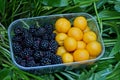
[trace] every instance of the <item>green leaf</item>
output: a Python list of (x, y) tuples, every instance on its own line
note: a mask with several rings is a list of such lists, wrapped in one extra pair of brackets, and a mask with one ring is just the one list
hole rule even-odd
[(116, 70), (120, 69), (120, 60), (115, 66), (114, 70)]
[(119, 51), (116, 55), (115, 53), (115, 57), (116, 61), (120, 61), (120, 53)]
[(120, 2), (117, 2), (119, 3), (115, 4), (114, 8), (115, 8), (116, 11), (120, 12)]
[(99, 72), (95, 73), (94, 79), (92, 80), (105, 80), (106, 75), (105, 77), (104, 74), (109, 73), (109, 71), (105, 69), (106, 70), (103, 70)]
[(54, 80), (54, 76), (51, 74), (44, 74), (46, 75), (42, 75), (42, 78), (45, 80)]
[(22, 73), (18, 75), (22, 78), (21, 79), (25, 80), (29, 80), (28, 76), (27, 76)]
[(93, 74), (98, 66), (96, 65), (93, 67), (88, 71), (85, 69), (84, 72), (82, 72), (78, 78), (78, 80), (91, 80), (93, 78)]
[(68, 4), (68, 0), (43, 0), (41, 1), (44, 5), (56, 7), (61, 7), (69, 5)]
[(2, 80), (11, 80), (11, 76), (9, 75), (7, 76)]
[(86, 76), (85, 72), (82, 72), (80, 75), (78, 80), (86, 80)]
[(98, 9), (104, 5), (108, 0), (99, 0), (96, 5), (97, 6), (97, 10)]
[(115, 66), (112, 72), (108, 75), (107, 74), (106, 80), (116, 80), (120, 79), (120, 74), (119, 76), (120, 72), (120, 60)]
[(119, 52), (120, 50), (120, 36), (119, 36), (117, 41), (110, 54), (110, 56), (112, 56)]
[(2, 80), (6, 77), (7, 77), (10, 71), (10, 69), (5, 68), (1, 70), (0, 73), (0, 79)]
[(84, 1), (91, 1), (89, 0), (73, 0), (74, 4), (80, 3)]
[(119, 19), (120, 19), (120, 13), (115, 11), (105, 10), (102, 11), (98, 14), (101, 19), (104, 20)]
[[(19, 77), (23, 80), (29, 80), (29, 78), (26, 74), (22, 73), (23, 72), (19, 69), (13, 66), (13, 69), (14, 73), (18, 73), (15, 75)], [(16, 69), (18, 70), (15, 70)]]
[(13, 71), (12, 80), (18, 80), (18, 76), (17, 76)]
[(107, 75), (111, 73), (112, 69), (112, 67), (110, 66), (105, 69), (99, 70), (101, 71), (96, 71), (92, 73), (91, 72), (91, 76), (86, 80), (107, 80), (105, 79)]
[[(85, 2), (90, 1), (90, 0), (73, 0), (74, 4), (78, 4), (82, 2), (84, 2), (87, 1)], [(93, 3), (87, 3), (81, 6), (79, 7), (83, 8), (91, 5)], [(94, 0), (91, 0), (92, 1)]]
[(4, 15), (5, 9), (5, 4), (6, 0), (0, 0), (0, 12), (3, 16)]
[[(42, 80), (44, 79), (40, 77), (42, 76), (39, 76), (32, 74), (28, 72), (23, 71), (15, 67), (14, 68), (15, 72), (18, 73), (19, 73), (20, 77), (22, 73), (24, 75), (22, 76), (29, 77), (30, 77), (36, 80)], [(45, 77), (46, 77), (46, 76), (45, 75)]]
[(117, 35), (117, 41), (112, 49), (112, 51), (111, 51), (109, 56), (112, 56), (119, 52), (120, 48), (119, 44), (120, 42), (120, 30), (119, 25), (115, 24), (118, 22), (114, 21), (116, 22), (113, 21), (111, 22), (104, 23), (107, 24), (105, 25), (111, 26), (114, 31), (115, 29), (115, 31)]

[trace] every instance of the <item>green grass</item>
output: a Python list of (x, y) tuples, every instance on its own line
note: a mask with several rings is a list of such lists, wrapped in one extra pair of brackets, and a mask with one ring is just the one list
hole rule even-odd
[[(120, 39), (120, 11), (119, 13), (120, 6), (118, 6), (119, 0), (64, 0), (66, 1), (60, 0), (59, 1), (53, 0), (51, 0), (55, 3), (53, 4), (47, 0), (28, 0), (30, 1), (24, 0), (0, 0), (0, 76), (1, 80), (68, 80), (66, 79), (71, 80), (119, 80), (120, 78), (120, 52), (120, 45), (119, 47)], [(41, 75), (39, 76), (25, 72), (17, 68), (12, 62), (10, 56), (9, 43), (7, 33), (8, 26), (9, 26), (11, 22), (17, 19), (27, 17), (31, 17), (38, 16), (55, 14), (66, 13), (72, 13), (72, 12), (76, 13), (81, 12), (86, 12), (92, 15), (97, 19), (98, 23), (104, 42), (106, 48), (104, 56), (98, 61), (95, 63), (83, 69), (75, 69), (70, 71), (66, 71), (48, 74)]]

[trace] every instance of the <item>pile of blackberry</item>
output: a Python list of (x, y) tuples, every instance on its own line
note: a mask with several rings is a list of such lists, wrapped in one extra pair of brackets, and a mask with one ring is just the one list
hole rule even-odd
[(12, 39), (13, 44), (12, 45), (15, 58), (16, 62), (22, 66), (27, 67), (38, 66), (42, 66), (54, 64), (58, 64), (62, 63), (62, 61), (61, 57), (55, 54), (58, 47), (58, 43), (55, 40), (55, 38), (56, 34), (54, 33), (53, 32), (54, 29), (52, 24), (47, 24), (40, 27), (35, 26), (37, 25), (32, 25), (28, 28), (30, 29), (23, 28), (22, 26), (16, 26), (14, 29), (14, 34), (15, 34)]

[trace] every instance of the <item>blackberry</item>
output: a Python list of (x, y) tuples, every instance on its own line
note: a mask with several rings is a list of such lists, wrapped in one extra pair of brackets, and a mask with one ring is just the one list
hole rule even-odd
[(25, 36), (24, 43), (26, 47), (31, 47), (33, 44), (33, 39), (32, 35), (29, 34), (29, 36), (27, 35)]
[(27, 61), (27, 62), (26, 66), (29, 67), (30, 67), (36, 66), (36, 64), (34, 60), (30, 60), (32, 61)]
[(50, 51), (44, 51), (44, 57), (45, 57), (50, 59), (54, 54)]
[(52, 64), (61, 64), (62, 62), (62, 58), (59, 56), (54, 54), (51, 58)]
[(13, 45), (13, 52), (16, 54), (22, 51), (22, 46), (18, 43), (13, 43), (12, 47)]
[(21, 55), (21, 57), (27, 60), (31, 55), (32, 57), (33, 52), (34, 51), (29, 48), (25, 48), (20, 55)]
[(22, 36), (18, 35), (14, 35), (16, 36), (13, 36), (12, 41), (15, 42), (21, 42), (22, 40)]
[(43, 51), (36, 51), (33, 56), (34, 56), (34, 59), (37, 60), (41, 59), (44, 55)]
[(17, 35), (21, 35), (23, 32), (23, 28), (20, 26), (16, 26), (14, 29), (14, 33)]
[(49, 46), (49, 41), (47, 40), (41, 40), (40, 47), (42, 50), (47, 50)]
[(35, 66), (36, 64), (33, 57), (29, 57), (26, 62), (27, 62), (26, 66), (29, 67)]
[(46, 28), (46, 33), (51, 34), (53, 31), (53, 25), (51, 24), (47, 24), (45, 25), (44, 26), (45, 30)]
[(15, 59), (16, 63), (20, 64), (22, 60), (22, 58), (17, 56), (16, 58), (15, 56)]
[(49, 40), (55, 40), (56, 33), (51, 33), (53, 34), (49, 35)]
[(34, 42), (35, 41), (39, 41), (40, 42), (41, 41), (41, 37), (33, 37)]
[(34, 60), (34, 57), (31, 56), (27, 58), (27, 61), (31, 61)]
[(51, 65), (51, 60), (50, 59), (45, 57), (46, 58), (42, 58), (40, 61), (40, 65), (43, 66), (47, 65)]
[(58, 44), (55, 40), (51, 40), (49, 43), (49, 50), (54, 53), (56, 53), (57, 47), (58, 49)]
[(26, 65), (26, 60), (21, 60), (20, 65), (25, 67)]
[(50, 35), (46, 33), (42, 36), (42, 39), (47, 40), (49, 40), (49, 37)]
[(39, 47), (40, 41), (34, 41), (33, 46), (34, 51), (35, 50), (39, 50)]
[(35, 35), (39, 37), (39, 36), (43, 36), (46, 32), (45, 28), (41, 27), (40, 27), (36, 30)]
[(29, 30), (25, 28), (23, 28), (23, 30), (22, 37), (25, 38), (27, 36), (29, 36)]
[(29, 32), (33, 35), (35, 35), (36, 30), (36, 26), (35, 25), (31, 25), (29, 29)]

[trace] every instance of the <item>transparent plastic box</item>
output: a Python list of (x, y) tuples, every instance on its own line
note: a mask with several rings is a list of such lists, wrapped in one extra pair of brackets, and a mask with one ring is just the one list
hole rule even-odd
[[(25, 18), (16, 20), (11, 23), (8, 29), (8, 35), (9, 39), (10, 49), (11, 52), (10, 52), (13, 63), (19, 68), (26, 71), (30, 71), (31, 72), (32, 70), (32, 73), (39, 74), (48, 73), (61, 71), (68, 70), (72, 70), (72, 69), (84, 67), (88, 65), (89, 63), (94, 62), (100, 59), (104, 53), (105, 48), (103, 42), (99, 29), (96, 19), (89, 14), (87, 13), (69, 13), (67, 14), (58, 14), (54, 15), (42, 16), (29, 18)], [(98, 36), (97, 41), (99, 41), (101, 43), (102, 47), (102, 51), (101, 53), (97, 58), (83, 61), (70, 63), (57, 64), (53, 65), (41, 66), (30, 67), (26, 67), (22, 66), (17, 63), (16, 64), (15, 57), (13, 52), (12, 43), (12, 38), (14, 34), (13, 30), (16, 26), (21, 25), (24, 27), (29, 28), (27, 27), (33, 24), (37, 24), (37, 23), (41, 24), (41, 25), (46, 23), (50, 23), (54, 24), (57, 19), (63, 17), (64, 17), (71, 21), (71, 24), (75, 18), (75, 17), (79, 16), (83, 16), (87, 19), (88, 23), (88, 25), (92, 31), (94, 31), (97, 35)]]

